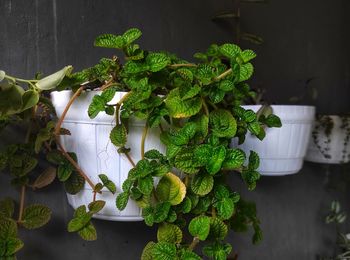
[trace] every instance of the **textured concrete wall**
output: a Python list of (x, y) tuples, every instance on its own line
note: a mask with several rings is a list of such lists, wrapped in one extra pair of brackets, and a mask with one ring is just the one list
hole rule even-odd
[[(119, 33), (130, 27), (139, 27), (145, 33), (140, 42), (144, 48), (153, 50), (166, 49), (190, 60), (193, 52), (204, 50), (212, 42), (220, 43), (232, 40), (232, 32), (228, 31), (226, 26), (219, 26), (210, 20), (213, 15), (232, 6), (231, 1), (196, 0), (188, 1), (181, 0), (175, 1), (107, 0), (102, 1), (82, 0), (69, 1), (65, 0), (0, 0), (0, 68), (11, 74), (29, 78), (37, 71), (48, 73), (69, 63), (78, 69), (92, 65), (102, 56), (110, 56), (114, 52), (93, 47), (92, 43), (95, 36), (101, 33)], [(315, 76), (312, 86), (318, 87), (319, 97), (315, 103), (321, 113), (337, 113), (349, 111), (350, 82), (349, 47), (350, 4), (348, 0), (321, 1), (313, 0), (271, 0), (267, 5), (256, 5), (248, 4), (242, 7), (242, 26), (246, 31), (259, 33), (266, 41), (262, 46), (244, 45), (257, 50), (256, 73), (251, 85), (265, 87), (269, 100), (278, 103), (287, 102), (290, 96), (302, 93), (304, 80)], [(317, 254), (332, 254), (332, 243), (335, 237), (334, 230), (323, 223), (324, 210), (334, 198), (341, 199), (346, 207), (349, 191), (343, 181), (343, 168), (334, 166), (329, 169), (321, 165), (306, 163), (302, 171), (297, 175), (285, 177), (262, 177), (255, 192), (247, 192), (237, 176), (231, 176), (232, 183), (245, 197), (256, 201), (265, 239), (259, 246), (251, 246), (249, 234), (232, 234), (230, 238), (241, 259), (315, 259)], [(53, 209), (53, 220), (45, 227), (31, 232), (21, 231), (21, 236), (25, 242), (25, 247), (19, 255), (19, 259), (31, 260), (52, 259), (138, 259), (141, 250), (146, 242), (155, 238), (155, 229), (147, 227), (142, 223), (126, 223), (95, 221), (99, 238), (96, 242), (84, 242), (76, 235), (65, 232), (66, 225), (72, 215), (72, 210), (67, 204), (65, 194), (60, 184), (56, 184), (36, 193), (28, 192), (27, 201), (47, 204)], [(8, 175), (0, 175), (0, 196), (10, 195), (16, 198), (19, 194), (8, 187), (9, 179)], [(21, 136), (21, 130), (12, 132), (8, 131), (3, 134), (7, 141)], [(334, 191), (332, 183), (340, 181), (346, 187), (341, 191)]]

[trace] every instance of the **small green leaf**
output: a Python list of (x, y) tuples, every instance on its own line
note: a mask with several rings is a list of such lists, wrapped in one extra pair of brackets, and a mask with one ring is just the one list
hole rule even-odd
[(56, 176), (56, 168), (52, 167), (48, 167), (39, 175), (31, 186), (34, 189), (39, 189), (47, 186), (53, 182), (55, 180)]
[(66, 164), (59, 165), (57, 169), (57, 176), (59, 180), (63, 182), (67, 180), (68, 180), (71, 175), (73, 171), (73, 169), (70, 163), (66, 163)]
[(88, 213), (83, 213), (85, 214), (79, 214), (79, 216), (74, 217), (68, 224), (68, 232), (75, 232), (79, 231), (89, 224), (91, 219), (92, 215)]
[(242, 150), (238, 149), (228, 149), (226, 152), (226, 156), (224, 161), (222, 165), (223, 168), (233, 170), (238, 168), (242, 166), (245, 161), (246, 157), (245, 153)]
[(74, 171), (73, 172), (70, 176), (64, 183), (64, 187), (67, 193), (72, 194), (72, 195), (76, 194), (83, 189), (85, 183), (85, 179), (79, 174)]
[(113, 144), (118, 147), (123, 146), (126, 144), (127, 140), (127, 131), (126, 127), (122, 124), (118, 125), (116, 125), (112, 130), (110, 134), (110, 139)]
[[(14, 254), (21, 249), (24, 245), (22, 241), (20, 239), (16, 238), (10, 238), (6, 241), (4, 241), (6, 245), (6, 252), (3, 259), (1, 256), (0, 254), (0, 257), (1, 259), (8, 260), (15, 260)], [(2, 240), (0, 243), (0, 251), (1, 249), (1, 244)]]
[(176, 225), (172, 224), (164, 223), (159, 226), (157, 234), (157, 238), (159, 242), (163, 242), (174, 243), (178, 244), (182, 242), (182, 232), (180, 228)]
[(34, 106), (38, 103), (39, 99), (39, 93), (36, 91), (32, 90), (28, 90), (23, 94), (22, 99), (22, 109), (23, 111), (30, 108)]
[(122, 35), (124, 42), (125, 45), (129, 45), (130, 44), (136, 40), (140, 37), (141, 37), (142, 33), (139, 29), (135, 28), (132, 28), (128, 30)]
[(126, 206), (128, 202), (129, 198), (129, 193), (127, 192), (123, 192), (119, 194), (116, 199), (116, 205), (119, 210), (121, 210), (125, 209)]
[(247, 49), (248, 50), (243, 50), (245, 51), (241, 52), (241, 57), (244, 63), (245, 63), (255, 58), (256, 57), (256, 53), (255, 55), (254, 51)]
[(240, 82), (244, 81), (248, 79), (253, 75), (254, 69), (253, 65), (251, 63), (247, 63), (242, 65), (241, 64), (239, 71), (239, 82)]
[(59, 71), (55, 72), (55, 73), (48, 76), (42, 79), (41, 79), (35, 84), (37, 88), (41, 89), (42, 90), (49, 90), (57, 87), (61, 82), (64, 78), (66, 76), (70, 74), (73, 68), (72, 66), (67, 66), (65, 67)]
[(83, 239), (87, 241), (93, 241), (97, 239), (97, 233), (95, 228), (91, 222), (88, 223), (88, 224), (78, 231), (79, 236)]
[(215, 204), (215, 206), (217, 209), (218, 214), (221, 218), (225, 220), (230, 218), (233, 215), (234, 211), (234, 204), (232, 199), (230, 198), (223, 198)]
[(13, 200), (9, 198), (6, 198), (0, 201), (0, 218), (3, 217), (8, 218), (12, 218), (14, 211), (14, 202)]
[(253, 151), (250, 151), (249, 162), (248, 167), (250, 168), (248, 169), (254, 170), (258, 169), (260, 162), (260, 161), (259, 157), (257, 153)]
[(162, 53), (150, 53), (146, 58), (146, 62), (149, 67), (150, 71), (155, 72), (159, 71), (166, 67), (169, 63), (170, 65), (170, 59), (166, 54)]
[(163, 158), (163, 154), (158, 151), (159, 150), (154, 149), (147, 151), (144, 155), (144, 157), (148, 159), (152, 159), (156, 160), (157, 159), (161, 159)]
[(0, 83), (3, 79), (4, 81), (4, 79), (6, 75), (5, 71), (1, 70), (0, 71)]
[(101, 180), (103, 184), (108, 190), (114, 194), (116, 191), (116, 185), (110, 180), (109, 179), (107, 175), (103, 174), (100, 174), (98, 175)]
[(153, 246), (152, 253), (152, 259), (155, 260), (173, 260), (177, 258), (176, 253), (176, 248), (175, 244), (173, 244), (165, 242), (158, 242)]
[(21, 224), (26, 228), (29, 229), (35, 229), (41, 227), (47, 223), (50, 220), (51, 216), (51, 210), (47, 207), (42, 205), (36, 204), (26, 207), (24, 210)]
[(124, 47), (125, 43), (124, 37), (111, 34), (104, 34), (97, 37), (94, 42), (94, 45), (98, 47), (110, 48), (114, 48), (121, 49)]
[(180, 151), (177, 154), (174, 161), (175, 167), (183, 171), (188, 174), (194, 174), (198, 172), (199, 170), (198, 166), (200, 166), (195, 160), (194, 155), (194, 151), (190, 148), (185, 148)]
[(169, 111), (170, 116), (171, 116), (175, 118), (186, 118), (194, 115), (198, 113), (202, 107), (202, 103), (201, 98), (197, 97), (192, 98), (184, 100), (182, 100), (178, 88), (171, 90), (167, 97), (165, 101), (166, 106)]
[(237, 128), (237, 124), (235, 119), (229, 111), (221, 109), (218, 109), (211, 112), (209, 121), (212, 126), (212, 130), (215, 135), (219, 137), (234, 137), (236, 133)]
[(224, 44), (219, 47), (219, 49), (220, 53), (224, 56), (230, 59), (234, 59), (237, 55), (241, 53), (241, 51), (240, 47), (234, 44)]
[(212, 190), (214, 182), (214, 178), (210, 174), (204, 173), (197, 173), (193, 178), (191, 184), (191, 188), (194, 193), (198, 195), (203, 196), (207, 194)]
[(106, 203), (105, 201), (101, 200), (97, 200), (92, 202), (88, 205), (89, 210), (94, 214), (102, 210)]
[(185, 68), (181, 68), (175, 71), (177, 72), (175, 73), (179, 74), (180, 77), (189, 82), (192, 82), (193, 80), (193, 74), (190, 69)]
[(260, 123), (256, 121), (252, 121), (254, 122), (249, 123), (247, 129), (248, 127), (248, 130), (252, 133), (257, 136), (260, 134), (261, 128)]
[(223, 240), (226, 238), (228, 231), (228, 226), (220, 219), (216, 217), (210, 219), (210, 230), (209, 237), (212, 239), (216, 239)]
[(0, 218), (0, 241), (5, 241), (10, 238), (14, 238), (17, 237), (17, 224), (14, 220), (10, 219)]
[(152, 254), (153, 249), (156, 243), (152, 241), (148, 243), (145, 247), (142, 252), (141, 259), (142, 260), (154, 260)]
[(206, 216), (200, 216), (193, 218), (189, 224), (189, 226), (188, 228), (191, 235), (195, 237), (198, 237), (198, 239), (204, 241), (208, 237), (210, 229), (210, 218)]
[(257, 117), (254, 111), (250, 109), (246, 110), (243, 112), (242, 119), (248, 123), (250, 123), (256, 120)]
[(230, 80), (222, 80), (219, 84), (219, 89), (220, 89), (227, 92), (230, 91), (232, 91), (234, 88), (235, 87), (233, 82)]
[(110, 87), (106, 89), (101, 93), (101, 98), (103, 98), (105, 102), (106, 103), (110, 102), (114, 97), (116, 92), (116, 89), (112, 87)]
[(88, 114), (91, 119), (95, 118), (98, 114), (100, 112), (105, 110), (106, 101), (105, 100), (102, 96), (98, 95), (95, 95), (92, 100), (92, 101), (89, 106), (88, 110)]
[(141, 178), (138, 179), (138, 187), (142, 194), (148, 195), (152, 193), (153, 187), (153, 179), (151, 175), (148, 175), (148, 176)]
[(212, 155), (208, 160), (206, 167), (207, 172), (213, 175), (220, 171), (222, 164), (225, 159), (226, 154), (226, 150), (224, 146), (222, 144), (221, 146), (215, 147), (212, 152)]

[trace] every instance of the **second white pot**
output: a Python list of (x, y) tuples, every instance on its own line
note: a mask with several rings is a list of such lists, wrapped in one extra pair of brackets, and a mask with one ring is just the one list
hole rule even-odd
[(305, 159), (308, 161), (319, 163), (335, 164), (346, 163), (350, 161), (350, 116), (327, 115), (319, 116), (316, 121), (315, 126), (312, 133), (312, 137), (308, 149), (307, 154)]
[[(271, 176), (278, 176), (292, 174), (299, 172), (302, 167), (308, 144), (310, 137), (315, 114), (315, 107), (311, 106), (277, 105), (272, 105), (273, 113), (281, 118), (282, 128), (266, 128), (266, 137), (261, 141), (250, 133), (247, 133), (245, 143), (239, 146), (239, 147), (247, 153), (251, 150), (256, 151), (260, 157), (260, 166), (258, 170), (262, 175)], [(256, 112), (262, 106), (258, 105), (253, 105), (251, 106), (242, 106), (246, 109), (251, 109)]]
[[(128, 175), (128, 173), (132, 166), (125, 156), (118, 153), (116, 148), (110, 141), (109, 135), (115, 124), (115, 118), (102, 112), (95, 119), (90, 119), (87, 112), (90, 103), (94, 95), (100, 92), (92, 91), (90, 92), (83, 92), (79, 98), (75, 100), (64, 119), (62, 127), (70, 130), (71, 135), (66, 135), (61, 137), (62, 146), (69, 152), (75, 152), (78, 159), (78, 163), (82, 169), (94, 183), (99, 182), (98, 175), (102, 173), (106, 174), (117, 186), (117, 193), (113, 194), (106, 189), (102, 189), (102, 194), (97, 194), (97, 198), (106, 201), (105, 207), (92, 217), (101, 219), (117, 221), (139, 221), (143, 220), (140, 208), (131, 199), (124, 211), (119, 211), (116, 207), (116, 196), (122, 191), (121, 187)], [(140, 148), (142, 133), (145, 122), (138, 120), (131, 120), (129, 123), (128, 142), (125, 146), (131, 148), (130, 155), (136, 162), (141, 159)], [(82, 191), (75, 195), (67, 194), (69, 204), (74, 208), (83, 204), (88, 205), (92, 200), (93, 193), (90, 186), (86, 184)], [(52, 92), (51, 97), (58, 116), (61, 116), (65, 107), (73, 94), (71, 91)], [(148, 133), (145, 145), (145, 150), (156, 149), (164, 153), (164, 147), (160, 141), (158, 129), (152, 129)], [(125, 93), (121, 92), (117, 92), (111, 104), (117, 103)]]

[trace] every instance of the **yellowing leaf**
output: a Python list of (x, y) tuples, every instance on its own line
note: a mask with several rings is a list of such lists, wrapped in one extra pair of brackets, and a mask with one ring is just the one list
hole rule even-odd
[(169, 173), (163, 176), (160, 180), (157, 186), (156, 191), (157, 196), (160, 200), (165, 202), (167, 201), (171, 203), (172, 205), (176, 205), (180, 204), (183, 200), (186, 194), (186, 187), (179, 177), (170, 172)]
[(184, 100), (180, 97), (179, 89), (177, 88), (172, 90), (171, 90), (167, 97), (165, 101), (166, 106), (169, 111), (170, 115), (171, 116), (175, 118), (186, 118), (196, 114), (199, 112), (202, 106), (202, 102), (200, 98), (196, 97)]

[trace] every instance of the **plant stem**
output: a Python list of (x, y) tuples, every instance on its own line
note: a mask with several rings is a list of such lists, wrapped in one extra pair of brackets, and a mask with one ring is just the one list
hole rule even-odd
[(191, 244), (190, 243), (189, 249), (192, 251), (196, 246), (199, 242), (199, 241), (198, 237), (194, 237)]
[(145, 147), (145, 142), (148, 130), (147, 122), (146, 124), (143, 131), (141, 142), (141, 158), (144, 159)]
[(71, 156), (65, 150), (60, 142), (59, 137), (56, 137), (56, 142), (59, 148), (63, 155), (73, 166), (77, 171), (85, 180), (90, 186), (94, 191), (95, 186), (93, 182), (91, 180), (84, 172)]
[(202, 96), (202, 102), (205, 114), (208, 116), (209, 116), (209, 112), (208, 107), (204, 98)]
[(19, 213), (18, 220), (19, 224), (22, 220), (22, 218), (24, 207), (25, 194), (26, 186), (24, 185), (22, 186), (21, 187), (20, 202)]
[(97, 201), (96, 200), (97, 191), (96, 193), (96, 191), (93, 191), (93, 202)]
[(231, 73), (232, 73), (232, 68), (231, 68), (227, 70), (215, 78), (214, 77), (214, 81), (217, 81), (225, 77)]
[(69, 101), (64, 110), (56, 125), (54, 133), (57, 137), (59, 135), (61, 126), (66, 115), (69, 109), (76, 98), (80, 95), (84, 88), (82, 85), (74, 94)]
[(125, 154), (131, 165), (134, 167), (136, 166), (135, 162), (134, 162), (128, 152), (125, 153)]
[(197, 65), (192, 63), (182, 63), (178, 64), (174, 64), (168, 66), (171, 68), (186, 67), (197, 67)]
[(211, 211), (212, 217), (216, 217), (216, 211), (214, 207), (212, 207)]

